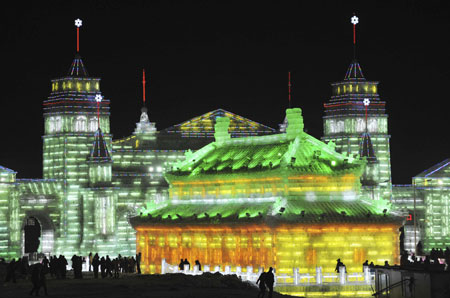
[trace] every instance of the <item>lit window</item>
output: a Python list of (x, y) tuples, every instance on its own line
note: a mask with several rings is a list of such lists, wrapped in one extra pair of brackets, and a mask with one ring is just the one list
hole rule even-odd
[(95, 132), (98, 128), (98, 124), (97, 117), (91, 117), (89, 120), (89, 131), (91, 132)]
[(344, 131), (344, 121), (342, 120), (338, 120), (336, 126), (336, 133), (339, 133)]
[(54, 117), (49, 117), (48, 124), (48, 132), (50, 132), (50, 133), (55, 131), (55, 121)]
[(377, 124), (377, 119), (375, 118), (369, 118), (368, 121), (368, 131), (371, 132), (377, 132), (378, 125)]
[(61, 116), (57, 116), (56, 118), (55, 116), (54, 123), (54, 131), (57, 132), (62, 130), (62, 118)]
[(87, 129), (87, 121), (86, 116), (77, 116), (76, 119), (75, 124), (74, 131), (79, 132), (86, 131)]
[(356, 122), (356, 132), (363, 132), (365, 129), (365, 120), (362, 118), (358, 118)]

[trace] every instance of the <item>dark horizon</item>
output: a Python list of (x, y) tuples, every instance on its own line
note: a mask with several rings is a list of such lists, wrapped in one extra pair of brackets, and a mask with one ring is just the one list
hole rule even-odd
[(1, 49), (4, 59), (4, 104), (0, 119), (3, 130), (3, 146), (0, 156), (0, 165), (18, 171), (18, 178), (42, 178), (43, 102), (50, 92), (50, 79), (66, 75), (76, 51), (76, 30), (73, 21), (78, 17), (84, 21), (80, 31), (80, 52), (90, 76), (101, 77), (102, 95), (111, 100), (111, 130), (115, 140), (131, 134), (139, 117), (142, 104), (142, 68), (147, 72), (147, 104), (150, 118), (160, 130), (217, 108), (221, 108), (277, 129), (283, 118), (288, 104), (287, 71), (292, 73), (292, 107), (302, 107), (306, 130), (319, 140), (323, 133), (323, 105), (331, 95), (330, 83), (342, 80), (353, 57), (351, 16), (356, 13), (360, 21), (357, 27), (357, 57), (366, 79), (380, 81), (379, 95), (386, 103), (391, 139), (391, 160), (393, 184), (411, 184), (411, 177), (448, 158), (448, 135), (445, 131), (449, 124), (444, 98), (450, 81), (450, 35), (450, 3), (431, 1), (425, 4), (408, 1), (388, 5), (372, 1), (326, 2), (304, 4), (293, 1), (267, 5), (260, 3), (245, 7), (232, 2), (152, 2), (93, 1), (89, 3), (49, 1), (16, 8), (13, 13), (4, 16), (7, 25), (2, 27), (5, 44)]

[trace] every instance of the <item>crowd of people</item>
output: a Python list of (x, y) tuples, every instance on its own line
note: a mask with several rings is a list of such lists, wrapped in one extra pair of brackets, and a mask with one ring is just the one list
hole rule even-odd
[(414, 267), (423, 269), (428, 270), (450, 271), (450, 250), (447, 246), (445, 250), (432, 248), (429, 254), (424, 256), (421, 253), (420, 256), (416, 256), (414, 253), (410, 255), (405, 251), (401, 251), (400, 264), (401, 266)]
[(141, 257), (141, 253), (137, 254), (135, 259), (132, 255), (132, 257), (123, 257), (119, 254), (117, 258), (111, 259), (108, 255), (100, 258), (97, 252), (93, 257), (91, 253), (89, 256), (90, 263), (89, 264), (89, 271), (91, 271), (91, 266), (94, 274), (94, 278), (98, 278), (99, 268), (100, 270), (100, 274), (102, 278), (111, 277), (118, 278), (121, 273), (141, 273), (140, 267)]
[[(4, 258), (0, 258), (0, 274), (1, 282), (9, 282), (16, 283), (17, 278), (30, 280), (33, 286), (30, 295), (34, 294), (38, 297), (41, 287), (47, 296), (46, 275), (50, 274), (51, 278), (60, 279), (66, 279), (67, 273), (68, 261), (64, 255), (56, 256), (55, 254), (48, 259), (45, 255), (40, 262), (30, 265), (27, 257), (19, 258), (17, 261), (13, 258), (8, 264)], [(88, 257), (84, 257), (75, 255), (70, 259), (73, 272), (73, 278), (78, 279), (83, 279), (83, 263), (88, 267), (88, 271), (93, 271), (93, 277), (98, 278), (99, 271), (102, 278), (111, 277), (118, 278), (121, 273), (141, 273), (140, 267), (141, 253), (130, 257), (123, 257), (119, 254), (117, 258), (111, 259), (108, 255), (104, 257), (100, 257), (97, 253), (94, 256), (91, 252)], [(6, 277), (1, 278), (2, 274)]]

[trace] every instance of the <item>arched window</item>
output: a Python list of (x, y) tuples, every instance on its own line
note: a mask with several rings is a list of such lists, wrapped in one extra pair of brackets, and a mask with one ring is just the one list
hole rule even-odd
[(365, 119), (363, 118), (357, 118), (356, 125), (356, 132), (363, 132), (365, 129)]
[(344, 121), (342, 120), (338, 120), (336, 124), (337, 128), (336, 126), (336, 133), (344, 132)]
[(55, 116), (54, 123), (54, 130), (55, 132), (59, 132), (62, 131), (62, 118), (61, 116), (57, 116), (56, 118)]
[(48, 124), (48, 132), (51, 133), (55, 131), (55, 121), (54, 117), (49, 117)]
[(335, 120), (330, 119), (329, 121), (328, 119), (328, 125), (329, 133), (331, 134), (336, 133), (336, 131)]
[(86, 116), (77, 116), (75, 122), (74, 131), (79, 132), (86, 131), (87, 129), (87, 121)]
[(98, 128), (98, 121), (96, 115), (95, 117), (91, 117), (89, 120), (89, 129), (87, 129), (91, 132), (95, 132)]
[(368, 131), (371, 132), (378, 132), (378, 125), (377, 121), (378, 122), (376, 118), (369, 118), (368, 121)]

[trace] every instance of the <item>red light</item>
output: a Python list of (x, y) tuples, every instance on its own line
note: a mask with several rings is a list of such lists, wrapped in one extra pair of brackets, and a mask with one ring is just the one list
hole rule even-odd
[(412, 221), (412, 216), (410, 213), (407, 217), (407, 221)]

